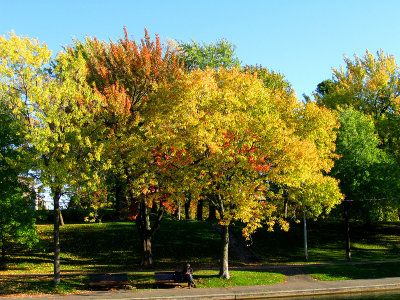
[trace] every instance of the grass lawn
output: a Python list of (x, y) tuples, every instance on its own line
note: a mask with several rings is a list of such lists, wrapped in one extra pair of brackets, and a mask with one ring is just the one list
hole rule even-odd
[[(87, 292), (91, 290), (88, 285), (88, 276), (63, 276), (60, 284), (55, 288), (51, 277), (0, 277), (0, 295), (20, 295), (25, 294), (29, 295), (50, 294), (69, 294)], [(194, 274), (194, 279), (197, 288), (212, 287), (245, 286), (243, 285), (265, 285), (283, 282), (286, 279), (284, 275), (277, 273), (258, 271), (230, 271), (231, 276), (230, 280), (226, 280), (218, 278), (218, 271), (199, 271)], [(141, 272), (139, 273), (128, 273), (129, 285), (136, 289), (148, 289), (155, 288), (153, 272)]]
[[(353, 224), (351, 228), (351, 241), (352, 261), (395, 260), (400, 259), (400, 227), (398, 222), (375, 225), (369, 229), (361, 225)], [(252, 243), (249, 248), (256, 254), (261, 264), (280, 263), (304, 263), (304, 248), (303, 223), (298, 224), (292, 224), (290, 229), (287, 233), (277, 229), (275, 232), (269, 232), (265, 229), (261, 229), (252, 235)], [(308, 221), (308, 251), (310, 263), (327, 262), (342, 262), (346, 261), (345, 250), (345, 233), (343, 225), (339, 223), (330, 223), (322, 221), (314, 222)], [(238, 236), (240, 235), (240, 226), (235, 226), (234, 229)]]
[(229, 280), (219, 279), (218, 276), (217, 271), (199, 271), (194, 274), (194, 279), (196, 283), (196, 287), (218, 287), (239, 286), (262, 285), (280, 283), (285, 280), (285, 276), (279, 273), (275, 273), (264, 271), (229, 271), (231, 277)]
[[(142, 269), (139, 264), (140, 260), (140, 250), (137, 232), (133, 223), (125, 222), (118, 223), (86, 224), (68, 224), (60, 228), (61, 266), (62, 273), (72, 273), (81, 272), (85, 273), (102, 272), (136, 271)], [(195, 269), (218, 266), (221, 241), (219, 233), (215, 230), (210, 222), (186, 221), (175, 221), (165, 218), (155, 235), (152, 245), (155, 269), (180, 269), (189, 261)], [(17, 248), (12, 250), (13, 255), (7, 257), (8, 263), (8, 270), (0, 271), (0, 275), (15, 274), (47, 274), (53, 272), (53, 225), (37, 225), (40, 240), (39, 244), (32, 249)], [(242, 264), (232, 252), (229, 260), (233, 266)]]
[(301, 268), (303, 272), (311, 275), (315, 279), (323, 281), (349, 280), (356, 279), (369, 279), (391, 277), (400, 277), (400, 263), (382, 263), (376, 264), (349, 265), (320, 266), (313, 266)]
[[(132, 286), (139, 289), (153, 287), (153, 270), (180, 270), (187, 262), (191, 263), (195, 271), (194, 277), (198, 287), (269, 284), (284, 281), (284, 275), (259, 271), (229, 271), (232, 278), (228, 281), (219, 279), (216, 271), (199, 271), (199, 269), (218, 268), (221, 243), (220, 234), (215, 230), (210, 222), (186, 221), (176, 221), (165, 217), (153, 240), (154, 267), (146, 269), (137, 264), (140, 260), (140, 249), (136, 229), (133, 223), (123, 222), (97, 224), (68, 224), (62, 227), (60, 235), (62, 283), (55, 288), (50, 277), (21, 277), (25, 274), (53, 274), (53, 225), (37, 225), (40, 241), (33, 249), (16, 248), (12, 250), (12, 256), (7, 256), (8, 269), (0, 272), (0, 295), (48, 293), (62, 294), (88, 291), (88, 276), (76, 276), (72, 273), (127, 272)], [(260, 264), (304, 263), (303, 232), (302, 224), (294, 224), (289, 232), (260, 230), (252, 236), (252, 244), (249, 248), (257, 255)], [(352, 226), (352, 261), (395, 260), (400, 258), (400, 227), (398, 223), (378, 225), (368, 229), (362, 226)], [(318, 222), (309, 222), (308, 241), (310, 262), (340, 262), (345, 260), (343, 228), (341, 224)], [(400, 276), (400, 264), (385, 264), (322, 266), (303, 267), (304, 272), (311, 274), (318, 280), (330, 280)], [(234, 252), (230, 250), (230, 266), (239, 266), (243, 265)], [(240, 226), (236, 225), (231, 228), (240, 235)]]

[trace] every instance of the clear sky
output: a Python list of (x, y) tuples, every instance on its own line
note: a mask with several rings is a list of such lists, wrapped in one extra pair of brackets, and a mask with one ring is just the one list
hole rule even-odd
[(60, 51), (62, 45), (70, 44), (73, 38), (83, 39), (84, 35), (106, 40), (115, 40), (123, 36), (123, 26), (127, 27), (128, 33), (137, 40), (143, 37), (145, 26), (153, 37), (157, 32), (162, 40), (170, 38), (187, 42), (193, 39), (199, 42), (214, 42), (219, 39), (225, 38), (236, 45), (238, 57), (243, 64), (259, 64), (284, 74), (291, 83), (300, 99), (303, 93), (310, 95), (315, 89), (318, 83), (331, 77), (331, 68), (343, 65), (343, 56), (363, 55), (367, 49), (373, 52), (382, 49), (400, 59), (400, 1), (396, 0), (317, 0), (258, 0), (200, 0), (144, 0), (140, 1), (106, 0), (0, 0), (0, 35), (4, 35), (13, 30), (19, 35), (28, 35), (46, 43), (53, 52)]

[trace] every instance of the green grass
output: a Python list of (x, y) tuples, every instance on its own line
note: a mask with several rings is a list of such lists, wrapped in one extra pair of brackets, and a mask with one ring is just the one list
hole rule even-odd
[(355, 279), (372, 279), (377, 278), (396, 277), (400, 277), (400, 263), (382, 263), (378, 264), (349, 265), (318, 266), (314, 266), (306, 267), (302, 268), (303, 272), (311, 275), (315, 279), (323, 281), (350, 280)]
[[(92, 291), (88, 284), (88, 276), (82, 276), (63, 276), (60, 284), (56, 286), (53, 283), (51, 277), (37, 276), (39, 277), (24, 277), (20, 276), (16, 277), (0, 277), (0, 295), (17, 295), (64, 294), (82, 293)], [(242, 286), (251, 285), (265, 285), (283, 282), (285, 278), (283, 274), (260, 271), (230, 271), (230, 280), (225, 280), (218, 277), (218, 271), (198, 271), (194, 276), (194, 280), (197, 288), (214, 287)], [(150, 289), (155, 288), (154, 272), (141, 272), (139, 273), (129, 273), (128, 280), (128, 285), (136, 289)], [(160, 289), (164, 286), (158, 286)]]
[[(153, 246), (153, 255), (155, 259), (155, 267), (160, 268), (181, 268), (188, 262), (192, 264), (194, 268), (198, 268), (215, 267), (219, 265), (221, 243), (222, 243), (220, 234), (212, 227), (212, 223), (208, 222), (190, 221), (182, 221), (178, 222), (170, 219), (166, 219), (155, 234)], [(241, 265), (241, 262), (232, 250), (229, 256), (231, 265)]]
[[(352, 257), (353, 261), (396, 260), (400, 258), (400, 227), (398, 222), (375, 225), (370, 228), (357, 224), (353, 224), (351, 228), (351, 239)], [(259, 259), (259, 262), (264, 264), (277, 263), (281, 264), (294, 263), (305, 263), (304, 248), (303, 224), (292, 224), (289, 232), (284, 232), (278, 229), (273, 232), (269, 232), (265, 229), (261, 229), (252, 236), (252, 243), (249, 248), (254, 252)], [(321, 221), (317, 222), (312, 222), (308, 221), (308, 251), (310, 263), (327, 262), (342, 262), (346, 261), (344, 236), (345, 232), (342, 224), (338, 223), (330, 223)], [(239, 237), (241, 227), (237, 225), (234, 229)]]
[[(52, 283), (51, 277), (11, 277), (7, 275), (40, 274), (51, 274), (53, 270), (53, 246), (52, 225), (37, 225), (40, 243), (31, 250), (20, 247), (12, 250), (13, 256), (7, 256), (9, 270), (0, 271), (0, 294), (13, 295), (23, 293), (34, 294), (38, 293), (53, 294), (75, 293), (88, 291), (87, 276), (71, 276), (75, 273), (127, 272), (132, 285), (140, 289), (153, 287), (154, 280), (152, 270), (180, 270), (185, 263), (190, 262), (195, 270), (195, 278), (198, 287), (268, 284), (282, 281), (285, 276), (266, 272), (240, 271), (231, 271), (231, 279), (227, 281), (219, 279), (216, 271), (197, 271), (197, 270), (218, 267), (221, 242), (219, 233), (215, 230), (210, 222), (186, 221), (178, 222), (165, 217), (153, 240), (153, 249), (154, 265), (145, 272), (137, 273), (146, 270), (139, 265), (140, 257), (140, 249), (136, 229), (133, 223), (123, 222), (96, 224), (71, 224), (61, 227), (61, 268), (63, 275), (62, 284), (56, 287)], [(271, 264), (304, 263), (303, 232), (302, 224), (294, 224), (288, 232), (277, 231), (272, 232), (262, 229), (252, 236), (252, 244), (249, 248), (257, 255), (260, 264)], [(388, 223), (369, 228), (353, 225), (351, 231), (353, 261), (394, 260), (400, 258), (400, 227), (398, 223)], [(318, 222), (309, 222), (309, 254), (310, 262), (345, 262), (343, 231), (342, 224)], [(319, 280), (331, 280), (399, 276), (400, 264), (370, 264), (368, 265), (353, 265), (304, 268), (304, 272), (310, 273)], [(230, 266), (239, 266), (243, 265), (234, 252), (230, 250)], [(240, 226), (236, 225), (231, 228), (240, 235)]]
[(199, 271), (194, 274), (194, 279), (196, 283), (196, 287), (217, 287), (240, 286), (263, 285), (279, 283), (283, 282), (285, 280), (285, 276), (281, 274), (277, 273), (268, 272), (260, 271), (229, 271), (231, 277), (229, 280), (225, 280), (218, 277), (217, 271)]
[[(134, 265), (139, 260), (138, 246), (135, 229), (133, 225), (129, 223), (105, 223), (101, 224), (71, 224), (60, 227), (61, 267), (63, 273), (119, 271)], [(53, 229), (52, 225), (37, 225), (40, 241), (38, 245), (32, 249), (28, 250), (21, 248), (14, 249), (13, 255), (8, 258), (8, 271), (0, 271), (0, 275), (9, 274), (45, 274), (53, 272)]]
[(87, 285), (88, 281), (87, 276), (76, 276), (72, 277), (63, 277), (61, 283), (56, 286), (53, 283), (52, 278), (48, 277), (0, 277), (0, 296), (5, 295), (22, 295), (26, 294), (28, 295), (51, 294), (70, 294), (87, 291)]
[[(85, 273), (131, 271), (143, 269), (139, 266), (141, 250), (139, 244), (137, 231), (133, 223), (121, 222), (120, 223), (84, 224), (68, 224), (60, 228), (61, 267), (62, 273), (72, 273), (81, 272)], [(185, 221), (178, 222), (165, 218), (162, 222), (160, 229), (156, 232), (152, 245), (154, 261), (154, 268), (161, 269), (181, 269), (188, 261), (196, 268), (218, 267), (221, 240), (219, 234), (209, 222)], [(47, 274), (53, 272), (53, 225), (37, 225), (40, 239), (40, 243), (31, 250), (20, 248), (13, 249), (13, 255), (8, 257), (8, 271), (0, 271), (0, 275), (15, 274)], [(230, 254), (230, 262), (233, 266), (241, 264), (234, 253)]]

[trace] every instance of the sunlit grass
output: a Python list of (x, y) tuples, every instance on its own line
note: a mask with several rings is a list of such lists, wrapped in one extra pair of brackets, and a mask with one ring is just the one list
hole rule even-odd
[[(60, 228), (61, 268), (61, 273), (83, 273), (132, 271), (140, 269), (140, 250), (137, 231), (133, 223), (121, 222), (120, 223), (68, 224)], [(152, 244), (154, 268), (173, 269), (180, 269), (188, 262), (199, 268), (213, 267), (218, 266), (221, 243), (220, 235), (209, 222), (187, 221), (176, 221), (165, 218), (155, 236)], [(0, 271), (0, 275), (15, 274), (51, 274), (53, 270), (53, 225), (37, 225), (40, 241), (32, 250), (21, 248), (13, 249), (13, 255), (7, 257), (8, 267), (6, 271)], [(231, 252), (230, 257), (231, 264), (241, 264), (235, 255)]]
[[(60, 294), (82, 292), (88, 291), (88, 275), (70, 276), (74, 273), (128, 272), (130, 284), (138, 289), (154, 288), (154, 274), (152, 270), (179, 270), (189, 261), (195, 269), (194, 277), (198, 287), (269, 284), (284, 281), (284, 275), (274, 273), (230, 270), (231, 280), (218, 279), (218, 271), (197, 271), (201, 269), (216, 268), (219, 264), (221, 238), (210, 222), (186, 221), (177, 221), (165, 217), (153, 240), (153, 250), (154, 266), (146, 272), (138, 273), (146, 270), (139, 265), (140, 257), (140, 250), (137, 232), (133, 223), (123, 222), (97, 224), (69, 224), (60, 228), (62, 284), (56, 287), (52, 284), (53, 260), (53, 225), (37, 225), (41, 242), (31, 250), (20, 247), (13, 249), (12, 256), (7, 256), (8, 270), (0, 271), (0, 292), (6, 295), (48, 293)], [(260, 264), (271, 263), (283, 264), (294, 263), (304, 263), (303, 231), (301, 224), (295, 224), (289, 232), (261, 230), (252, 236), (252, 244), (249, 248), (258, 256)], [(400, 226), (394, 223), (381, 225), (367, 229), (357, 225), (352, 228), (352, 261), (394, 260), (400, 258)], [(343, 231), (339, 224), (317, 223), (310, 222), (308, 234), (309, 238), (309, 262), (345, 262)], [(400, 264), (383, 264), (379, 265), (316, 267), (304, 268), (304, 272), (310, 273), (318, 280), (334, 280), (364, 278), (375, 278), (400, 275), (397, 271)], [(243, 265), (231, 248), (230, 255), (230, 266), (239, 266)], [(49, 277), (3, 277), (11, 274), (49, 274)]]
[(194, 279), (196, 283), (196, 287), (208, 287), (206, 288), (215, 287), (242, 286), (260, 285), (264, 285), (280, 283), (285, 280), (285, 276), (281, 274), (277, 273), (268, 272), (260, 271), (230, 271), (230, 279), (228, 280), (222, 279), (218, 277), (218, 271), (199, 271), (194, 275)]
[[(29, 295), (52, 294), (70, 294), (88, 292), (92, 290), (88, 284), (89, 281), (88, 276), (82, 275), (78, 276), (63, 276), (59, 285), (55, 286), (52, 281), (52, 277), (0, 277), (0, 295), (20, 295), (25, 294)], [(218, 271), (198, 271), (194, 276), (194, 280), (197, 288), (212, 287), (244, 286), (247, 285), (265, 285), (283, 282), (285, 278), (282, 274), (260, 271), (230, 271), (231, 278), (228, 280), (222, 279), (218, 277)], [(143, 289), (162, 288), (162, 286), (156, 285), (153, 272), (144, 272), (134, 273), (128, 273), (128, 287), (135, 289)], [(187, 286), (184, 282), (181, 286)]]

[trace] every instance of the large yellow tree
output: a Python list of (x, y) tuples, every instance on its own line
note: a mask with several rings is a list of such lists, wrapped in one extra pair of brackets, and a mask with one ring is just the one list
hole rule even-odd
[[(173, 86), (160, 87), (154, 101), (153, 122), (149, 122), (149, 132), (159, 135), (159, 139), (167, 141), (162, 145), (165, 152), (173, 147), (174, 152), (185, 158), (185, 168), (179, 174), (182, 188), (189, 190), (196, 198), (206, 193), (214, 195), (212, 200), (220, 215), (220, 224), (223, 229), (223, 249), (221, 258), (220, 277), (229, 278), (228, 262), (229, 226), (232, 220), (240, 220), (248, 224), (243, 233), (246, 236), (265, 223), (272, 229), (276, 221), (284, 228), (288, 228), (278, 209), (283, 200), (282, 191), (284, 187), (291, 191), (291, 202), (312, 207), (312, 213), (316, 215), (340, 202), (341, 196), (335, 180), (325, 175), (333, 165), (335, 135), (333, 130), (338, 125), (335, 116), (325, 109), (320, 108), (313, 104), (305, 106), (297, 101), (292, 93), (282, 93), (266, 88), (263, 82), (257, 78), (257, 74), (244, 73), (234, 68), (230, 70), (218, 69), (195, 70), (186, 75), (184, 79)], [(273, 189), (272, 185), (280, 187), (277, 191)]]

